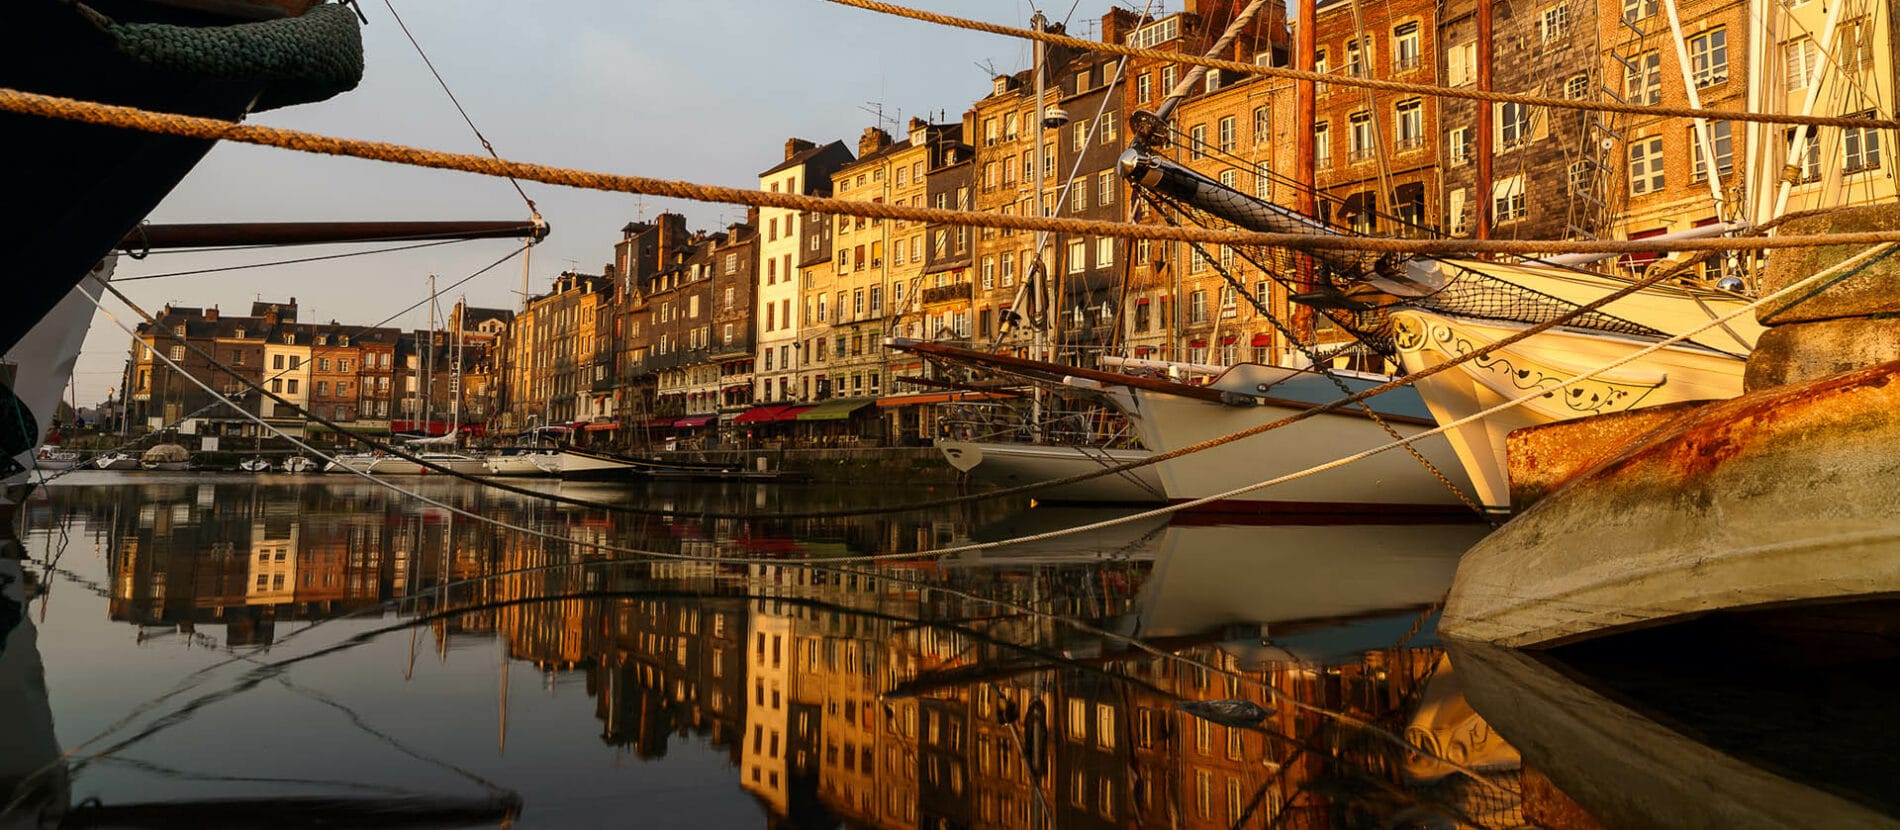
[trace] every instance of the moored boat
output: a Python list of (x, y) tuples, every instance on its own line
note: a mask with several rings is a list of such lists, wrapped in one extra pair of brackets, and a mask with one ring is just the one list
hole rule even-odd
[(139, 466), (143, 469), (153, 471), (183, 471), (191, 469), (191, 453), (181, 445), (173, 443), (163, 443), (144, 451), (139, 460)]
[(318, 462), (305, 456), (298, 455), (288, 457), (283, 460), (281, 466), (282, 472), (297, 474), (317, 472), (319, 468)]
[(58, 446), (41, 446), (34, 456), (34, 469), (51, 471), (67, 470), (82, 466), (83, 460), (80, 453), (72, 451), (62, 450)]
[(135, 456), (122, 452), (114, 452), (104, 453), (93, 460), (92, 465), (101, 470), (121, 471), (139, 469), (140, 467), (139, 459)]
[[(1007, 487), (1061, 479), (1144, 460), (1152, 454), (1143, 449), (1113, 449), (1080, 445), (940, 440), (935, 445), (953, 467), (979, 480)], [(1039, 501), (1132, 504), (1166, 502), (1167, 496), (1154, 464), (1034, 491), (1028, 494)]]
[(269, 460), (261, 457), (252, 457), (240, 461), (238, 465), (239, 470), (244, 472), (259, 473), (271, 471), (272, 466)]
[[(487, 475), (488, 469), (481, 459), (460, 453), (427, 452), (417, 454), (418, 458), (456, 473), (470, 476)], [(411, 460), (396, 456), (382, 456), (375, 459), (367, 468), (368, 472), (377, 475), (441, 475), (440, 471)]]
[(511, 477), (539, 477), (559, 474), (559, 454), (551, 452), (538, 451), (534, 452), (497, 453), (482, 458), (488, 475)]

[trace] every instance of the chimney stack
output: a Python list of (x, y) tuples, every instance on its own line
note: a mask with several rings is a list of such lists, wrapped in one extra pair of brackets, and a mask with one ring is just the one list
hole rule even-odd
[(816, 146), (812, 141), (794, 137), (788, 139), (785, 144), (784, 155), (784, 160), (790, 160), (799, 153), (812, 149)]
[(891, 145), (893, 140), (889, 133), (877, 127), (867, 127), (858, 141), (858, 153), (860, 160), (865, 156), (881, 150)]

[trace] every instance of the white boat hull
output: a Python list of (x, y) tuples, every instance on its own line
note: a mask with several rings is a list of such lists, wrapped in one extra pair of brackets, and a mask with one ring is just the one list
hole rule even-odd
[[(1576, 418), (1678, 402), (1731, 398), (1741, 394), (1744, 360), (1693, 345), (1663, 348), (1625, 366), (1447, 432), (1445, 436), (1486, 508), (1501, 511), (1510, 509), (1506, 438), (1512, 430)], [(1625, 356), (1649, 344), (1646, 340), (1572, 329), (1553, 329), (1497, 352), (1419, 381), (1415, 386), (1439, 424), (1450, 423)], [(1400, 360), (1407, 374), (1419, 372), (1500, 340), (1527, 327), (1522, 324), (1484, 321), (1410, 310), (1393, 314)]]
[(34, 459), (34, 467), (39, 470), (46, 471), (60, 471), (73, 469), (82, 465), (80, 458), (77, 453), (59, 453), (54, 455), (38, 457)]
[(121, 453), (110, 453), (94, 460), (93, 465), (102, 470), (121, 471), (139, 469), (140, 465), (137, 458)]
[[(390, 456), (376, 459), (368, 468), (369, 472), (376, 475), (440, 475), (440, 472), (404, 458)], [(464, 456), (442, 457), (430, 454), (420, 456), (436, 465), (446, 468), (456, 473), (473, 476), (488, 475), (488, 469), (482, 460)]]
[[(0, 482), (8, 486), (25, 483), (28, 471), (36, 467), (35, 453), (53, 420), (63, 391), (71, 380), (75, 364), (95, 311), (94, 301), (103, 289), (97, 281), (87, 278), (82, 280), (5, 354), (2, 362), (14, 367), (10, 389), (31, 416), (36, 434), (28, 436), (28, 446), (13, 458), (20, 469)], [(101, 261), (98, 273), (108, 279), (116, 265), (116, 257), (109, 256)], [(38, 464), (40, 470), (63, 470), (78, 465), (76, 460), (62, 467)]]
[(559, 454), (559, 477), (568, 480), (607, 480), (630, 479), (638, 476), (638, 468), (632, 464), (606, 457), (568, 451), (564, 451)]
[(514, 476), (537, 477), (558, 474), (559, 457), (550, 453), (523, 453), (519, 454), (489, 456), (483, 460), (487, 475), (510, 477)]
[[(1146, 459), (1152, 454), (1145, 450), (1111, 449), (1084, 446), (962, 441), (938, 441), (936, 445), (951, 465), (974, 478), (1007, 487), (1065, 478)], [(1165, 503), (1167, 496), (1154, 464), (1073, 483), (1029, 492), (1030, 497), (1043, 501), (1117, 503)]]
[[(1357, 452), (1389, 443), (1394, 439), (1363, 413), (1324, 414), (1207, 450), (1190, 453), (1155, 465), (1170, 501), (1200, 500), (1331, 462)], [(1225, 498), (1205, 508), (1306, 513), (1357, 513), (1436, 515), (1469, 512), (1457, 495), (1405, 450), (1393, 449), (1320, 473)], [(1234, 406), (1138, 388), (1127, 388), (1113, 393), (1145, 445), (1160, 454), (1296, 415), (1305, 408), (1278, 404)], [(1467, 494), (1471, 487), (1452, 448), (1442, 436), (1432, 436), (1412, 445)], [(1428, 429), (1416, 422), (1388, 421), (1401, 436), (1415, 435)]]

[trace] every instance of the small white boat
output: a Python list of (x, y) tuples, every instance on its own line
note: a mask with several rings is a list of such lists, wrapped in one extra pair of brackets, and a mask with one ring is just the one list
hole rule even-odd
[(109, 452), (93, 460), (92, 464), (100, 470), (130, 470), (139, 469), (140, 465), (138, 458), (123, 452)]
[(639, 466), (627, 460), (612, 456), (568, 448), (564, 448), (558, 455), (559, 475), (563, 480), (616, 480), (631, 479), (639, 475)]
[(191, 468), (190, 453), (186, 448), (178, 444), (167, 443), (157, 445), (149, 449), (140, 457), (139, 466), (145, 470), (158, 471), (185, 471)]
[[(1143, 449), (1115, 449), (1078, 445), (940, 440), (935, 444), (952, 466), (974, 478), (1007, 487), (1066, 478), (1146, 459), (1152, 454)], [(1154, 464), (1034, 491), (1028, 494), (1039, 501), (1093, 503), (1166, 503), (1167, 496)]]
[(239, 461), (238, 468), (242, 472), (261, 473), (271, 471), (272, 466), (268, 459), (260, 457), (253, 457)]
[(36, 452), (34, 462), (35, 469), (55, 471), (66, 470), (81, 466), (83, 460), (78, 452), (63, 450), (55, 446), (43, 446)]
[(287, 473), (309, 473), (318, 471), (319, 467), (316, 461), (307, 457), (299, 455), (286, 458), (281, 465), (281, 469)]
[(558, 474), (559, 468), (559, 455), (551, 452), (521, 452), (517, 453), (499, 453), (487, 456), (483, 460), (488, 474), (496, 476), (526, 476), (537, 477)]

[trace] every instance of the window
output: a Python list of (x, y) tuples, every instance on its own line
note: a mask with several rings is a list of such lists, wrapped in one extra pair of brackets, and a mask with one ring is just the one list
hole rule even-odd
[(1664, 187), (1664, 164), (1662, 147), (1663, 141), (1661, 137), (1636, 140), (1629, 148), (1630, 193), (1635, 194), (1644, 194), (1658, 191)]
[(1322, 120), (1314, 125), (1314, 143), (1315, 165), (1316, 169), (1327, 169), (1331, 167), (1332, 156), (1331, 149), (1329, 123)]
[(1787, 90), (1792, 91), (1805, 89), (1815, 77), (1819, 54), (1817, 44), (1810, 38), (1803, 37), (1790, 41), (1783, 46), (1786, 66)]
[(1568, 189), (1571, 194), (1578, 195), (1586, 195), (1591, 192), (1594, 181), (1594, 166), (1592, 162), (1585, 160), (1572, 163), (1568, 166)]
[(173, 345), (168, 350), (168, 355), (172, 361), (183, 361), (185, 354), (185, 348), (181, 345)]
[(982, 260), (980, 267), (980, 280), (982, 288), (986, 290), (995, 288), (995, 259), (991, 256), (985, 256)]
[(1219, 120), (1217, 130), (1217, 139), (1221, 151), (1230, 153), (1234, 151), (1237, 145), (1236, 120), (1234, 116), (1226, 116)]
[(1161, 73), (1161, 86), (1165, 92), (1171, 93), (1176, 85), (1177, 81), (1177, 77), (1178, 67), (1171, 64), (1162, 68)]
[(1516, 103), (1504, 103), (1500, 105), (1498, 122), (1499, 140), (1500, 147), (1507, 150), (1524, 145), (1531, 137), (1531, 126), (1530, 107)]
[(1089, 122), (1082, 121), (1072, 125), (1072, 150), (1079, 153), (1086, 149), (1088, 142), (1088, 130)]
[(1223, 169), (1219, 175), (1219, 181), (1221, 185), (1229, 189), (1236, 189), (1237, 179), (1237, 171), (1233, 169)]
[(1422, 112), (1422, 99), (1411, 99), (1399, 102), (1396, 106), (1395, 141), (1395, 150), (1402, 152), (1422, 147), (1424, 140)]
[(1080, 273), (1087, 268), (1087, 248), (1086, 241), (1082, 239), (1074, 239), (1069, 246), (1069, 252), (1068, 273), (1073, 274)]
[(1364, 77), (1370, 74), (1373, 57), (1370, 39), (1357, 38), (1348, 42), (1346, 46), (1346, 68), (1348, 74), (1357, 77)]
[(1080, 699), (1071, 698), (1068, 702), (1068, 737), (1073, 741), (1081, 741), (1087, 737), (1087, 703)]
[(1114, 113), (1104, 112), (1098, 116), (1096, 131), (1098, 135), (1098, 142), (1102, 144), (1111, 144), (1117, 140), (1117, 126)]
[[(1315, 49), (1313, 71), (1319, 74), (1326, 74), (1329, 70), (1329, 56), (1326, 49)], [(1329, 85), (1322, 83), (1315, 83), (1315, 95), (1323, 95), (1329, 92)]]
[(1469, 230), (1468, 188), (1459, 188), (1451, 191), (1448, 202), (1448, 214), (1451, 234), (1464, 234)]
[(1218, 70), (1208, 69), (1203, 76), (1204, 92), (1214, 92), (1219, 88), (1221, 81), (1221, 76)]
[(1096, 248), (1096, 267), (1108, 267), (1114, 264), (1115, 256), (1114, 252), (1116, 241), (1113, 237), (1098, 237)]
[[(1820, 149), (1817, 141), (1814, 127), (1808, 126), (1801, 158), (1798, 162), (1801, 177), (1800, 181), (1804, 183), (1818, 181), (1820, 177)], [(1790, 150), (1801, 136), (1802, 128), (1797, 127), (1788, 129), (1786, 135)]]
[(1623, 17), (1625, 21), (1633, 23), (1654, 16), (1659, 10), (1659, 0), (1623, 0)]
[(1253, 116), (1254, 141), (1257, 145), (1269, 142), (1271, 131), (1271, 125), (1270, 110), (1268, 106), (1262, 105), (1254, 109)]
[[(1189, 323), (1205, 323), (1208, 319), (1208, 311), (1206, 303), (1206, 290), (1195, 290), (1190, 295)], [(1201, 261), (1197, 256), (1197, 261)]]
[(1115, 708), (1107, 704), (1097, 704), (1097, 742), (1101, 747), (1112, 748), (1116, 746), (1116, 737)]
[(1631, 62), (1625, 65), (1626, 97), (1631, 104), (1658, 104), (1660, 100), (1661, 85), (1660, 52), (1653, 51), (1638, 56)]
[(1116, 184), (1114, 180), (1112, 170), (1104, 170), (1097, 174), (1097, 205), (1109, 205), (1115, 203), (1115, 194)]
[(1408, 22), (1395, 28), (1393, 34), (1393, 72), (1403, 72), (1416, 68), (1420, 63), (1420, 27), (1418, 22)]
[(1448, 134), (1448, 158), (1450, 166), (1459, 166), (1469, 163), (1472, 151), (1471, 128), (1467, 127), (1458, 127), (1450, 130)]
[(1688, 43), (1693, 80), (1697, 87), (1704, 87), (1727, 82), (1728, 76), (1728, 63), (1725, 27), (1718, 27), (1690, 38)]
[[(1880, 151), (1880, 134), (1876, 129), (1865, 127), (1843, 128), (1842, 139), (1845, 158), (1843, 172), (1851, 173), (1877, 169), (1881, 166)], [(1874, 112), (1868, 111), (1856, 115), (1861, 118), (1874, 118)], [(1721, 149), (1719, 145), (1717, 149), (1719, 160)]]
[(1589, 97), (1589, 82), (1587, 73), (1578, 73), (1567, 78), (1564, 85), (1564, 97), (1573, 100), (1583, 100)]
[(1476, 42), (1465, 42), (1451, 47), (1447, 53), (1447, 83), (1452, 86), (1462, 86), (1474, 83), (1476, 70)]
[(1561, 43), (1569, 38), (1570, 31), (1568, 5), (1563, 2), (1543, 9), (1540, 18), (1540, 32), (1541, 42), (1545, 44)]
[[(1717, 176), (1729, 176), (1734, 170), (1734, 159), (1731, 121), (1708, 122), (1708, 139), (1714, 150)], [(1688, 127), (1688, 139), (1692, 149), (1694, 163), (1691, 172), (1691, 182), (1702, 182), (1707, 180), (1707, 167), (1703, 150), (1703, 143), (1695, 127)]]
[(1088, 203), (1088, 179), (1084, 177), (1078, 177), (1070, 184), (1070, 211), (1079, 212), (1085, 209)]
[(1349, 121), (1349, 162), (1356, 163), (1371, 159), (1376, 151), (1375, 147), (1377, 140), (1373, 128), (1372, 117), (1369, 112), (1358, 112), (1351, 115)]
[(1524, 188), (1524, 178), (1521, 173), (1498, 181), (1493, 186), (1492, 214), (1495, 221), (1499, 223), (1513, 221), (1524, 218), (1526, 211)]
[(1142, 73), (1135, 78), (1136, 86), (1136, 99), (1138, 104), (1148, 103), (1152, 98), (1152, 76), (1147, 73)]
[(1206, 137), (1206, 125), (1195, 125), (1190, 128), (1189, 154), (1191, 160), (1198, 160), (1205, 157)]

